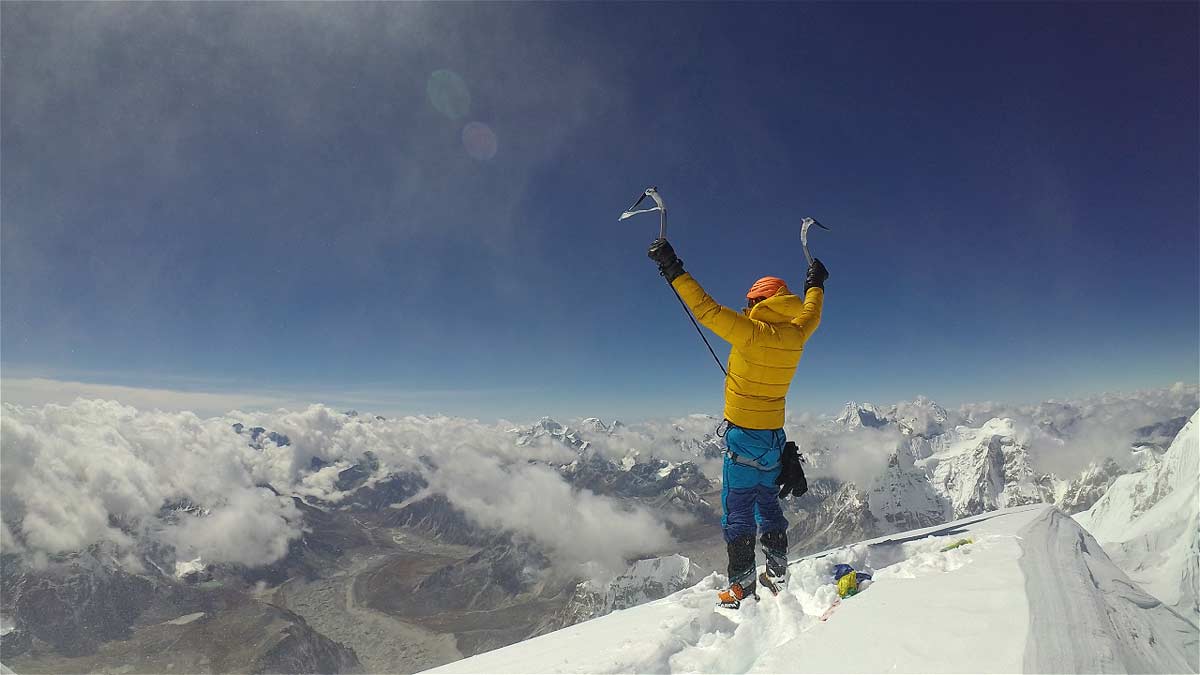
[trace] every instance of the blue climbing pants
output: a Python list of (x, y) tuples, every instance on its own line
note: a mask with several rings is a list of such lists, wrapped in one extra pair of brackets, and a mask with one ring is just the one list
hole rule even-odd
[[(757, 530), (764, 534), (786, 531), (788, 525), (777, 498), (778, 488), (775, 481), (779, 474), (781, 452), (787, 438), (783, 430), (750, 430), (730, 425), (726, 434), (727, 451), (724, 461), (722, 486), (723, 532), (727, 544), (748, 536), (752, 542)], [(736, 454), (740, 461), (735, 461), (729, 453)]]

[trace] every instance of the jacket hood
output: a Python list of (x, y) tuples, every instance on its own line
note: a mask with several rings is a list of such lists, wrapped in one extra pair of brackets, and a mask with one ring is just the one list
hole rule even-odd
[(787, 323), (797, 318), (804, 309), (804, 301), (801, 297), (794, 295), (785, 286), (773, 296), (756, 304), (748, 313), (750, 319), (772, 323)]

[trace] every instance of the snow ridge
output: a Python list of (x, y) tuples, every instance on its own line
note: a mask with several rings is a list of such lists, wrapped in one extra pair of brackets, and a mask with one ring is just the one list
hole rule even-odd
[(1024, 672), (1197, 672), (1199, 654), (1196, 627), (1137, 586), (1108, 558), (1093, 537), (1060, 511), (1049, 510), (1021, 530), (1020, 536), (1040, 550), (1038, 555), (1023, 555), (1020, 561), (1030, 605), (1030, 624), (1024, 663)]
[(1101, 499), (1089, 510), (1074, 517), (1103, 545), (1114, 562), (1150, 593), (1195, 623), (1200, 619), (1200, 475), (1200, 411), (1197, 411), (1180, 431), (1164, 455), (1142, 471), (1119, 477)]
[[(788, 588), (778, 598), (767, 595), (735, 612), (713, 608), (715, 592), (726, 580), (717, 573), (671, 596), (438, 668), (431, 672), (619, 673), (624, 672), (1048, 672), (1196, 672), (1197, 628), (1135, 587), (1075, 521), (1048, 505), (1037, 504), (998, 511), (944, 525), (833, 549), (791, 563)], [(838, 599), (830, 574), (837, 562), (876, 574), (857, 596), (841, 600), (826, 622), (820, 618)], [(1080, 606), (1092, 616), (1079, 619)]]

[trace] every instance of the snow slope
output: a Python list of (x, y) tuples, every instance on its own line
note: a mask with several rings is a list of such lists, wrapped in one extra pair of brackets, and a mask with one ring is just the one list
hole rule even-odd
[[(947, 524), (834, 549), (792, 562), (789, 589), (778, 598), (767, 595), (737, 611), (714, 608), (715, 590), (725, 582), (717, 573), (669, 597), (434, 669), (437, 673), (779, 672), (1197, 672), (1197, 628), (1135, 587), (1075, 522), (1052, 507), (1040, 504), (998, 511)], [(860, 594), (842, 601), (825, 622), (819, 618), (837, 600), (830, 573), (837, 562), (876, 573)], [(968, 538), (973, 542), (944, 552), (943, 547)], [(1094, 615), (1080, 618), (1077, 607)]]
[(1200, 411), (1197, 411), (1179, 432), (1165, 454), (1143, 471), (1119, 477), (1097, 503), (1076, 518), (1102, 545), (1114, 562), (1147, 591), (1194, 622), (1200, 618), (1200, 474)]
[(1030, 625), (1024, 661), (1025, 672), (1073, 672), (1077, 673), (1130, 672), (1143, 673), (1196, 671), (1199, 645), (1196, 627), (1137, 586), (1114, 564), (1088, 533), (1069, 517), (1055, 510), (1046, 512), (1019, 532), (1025, 541), (1039, 543), (1038, 555), (1023, 555), (1020, 561), (1025, 578), (1026, 597), (1030, 599)]

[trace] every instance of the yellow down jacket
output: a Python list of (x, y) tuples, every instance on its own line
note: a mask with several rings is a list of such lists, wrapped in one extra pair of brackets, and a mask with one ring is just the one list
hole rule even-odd
[(721, 305), (708, 295), (690, 274), (684, 273), (673, 281), (673, 286), (700, 323), (731, 344), (727, 368), (724, 417), (734, 424), (747, 429), (777, 429), (783, 427), (786, 395), (806, 342), (819, 325), (823, 303), (823, 289), (811, 288), (802, 299), (783, 287), (773, 296), (755, 305), (747, 314)]

